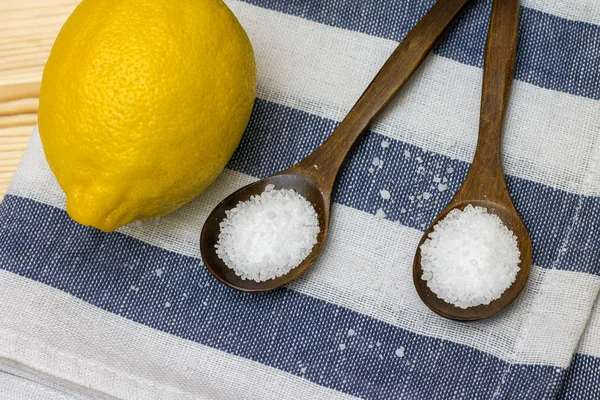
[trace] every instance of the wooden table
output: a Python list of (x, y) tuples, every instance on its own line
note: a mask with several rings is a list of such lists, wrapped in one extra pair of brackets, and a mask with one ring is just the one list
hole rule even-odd
[(2, 199), (14, 172), (21, 158), (32, 131), (37, 121), (38, 96), (43, 68), (55, 38), (63, 24), (80, 0), (0, 0), (0, 200)]

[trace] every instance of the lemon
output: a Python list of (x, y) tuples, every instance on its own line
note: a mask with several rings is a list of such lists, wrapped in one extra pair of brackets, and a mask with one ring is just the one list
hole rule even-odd
[(164, 215), (178, 208), (198, 195), (213, 181), (224, 167), (238, 144), (250, 117), (256, 90), (255, 62), (251, 44), (244, 30), (230, 10), (219, 0), (84, 0), (74, 11), (62, 28), (54, 44), (43, 74), (39, 107), (39, 131), (47, 161), (66, 195), (68, 215), (79, 223), (110, 231), (136, 220)]

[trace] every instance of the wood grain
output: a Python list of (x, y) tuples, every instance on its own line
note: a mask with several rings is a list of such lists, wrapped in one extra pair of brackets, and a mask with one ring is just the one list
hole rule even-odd
[(43, 68), (55, 38), (64, 22), (79, 2), (79, 0), (4, 0), (0, 2), (0, 200), (3, 198), (9, 183), (26, 147), (27, 143), (37, 121), (37, 113), (39, 90)]

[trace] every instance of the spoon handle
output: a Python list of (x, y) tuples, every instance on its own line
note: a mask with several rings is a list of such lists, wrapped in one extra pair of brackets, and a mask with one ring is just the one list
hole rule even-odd
[(423, 18), (407, 35), (388, 59), (351, 110), (332, 134), (318, 149), (301, 162), (292, 168), (306, 172), (314, 172), (313, 167), (318, 165), (319, 185), (323, 190), (331, 190), (336, 175), (343, 161), (355, 142), (366, 129), (373, 119), (387, 104), (397, 92), (406, 82), (460, 12), (471, 0), (438, 0)]
[(501, 136), (503, 119), (514, 74), (517, 40), (519, 9), (519, 0), (494, 0), (486, 44), (483, 78), (479, 132), (477, 146), (472, 165), (466, 180), (470, 182), (471, 189), (478, 186), (481, 191), (480, 195), (488, 199), (505, 200), (507, 194), (501, 164)]

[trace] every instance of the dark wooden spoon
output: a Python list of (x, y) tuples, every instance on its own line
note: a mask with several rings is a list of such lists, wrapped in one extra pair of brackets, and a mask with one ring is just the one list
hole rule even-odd
[[(200, 246), (202, 258), (209, 271), (218, 279), (231, 287), (246, 291), (265, 291), (277, 288), (300, 276), (316, 259), (325, 241), (328, 230), (332, 189), (340, 167), (353, 145), (366, 129), (373, 119), (385, 106), (410, 77), (458, 14), (472, 0), (439, 0), (397, 47), (351, 110), (336, 129), (324, 143), (304, 160), (282, 172), (249, 185), (235, 192), (218, 204), (208, 217), (203, 227), (200, 240)], [(316, 244), (306, 259), (288, 273), (280, 277), (262, 282), (241, 279), (217, 256), (215, 247), (220, 231), (219, 223), (225, 218), (225, 211), (233, 208), (241, 201), (246, 201), (253, 195), (260, 194), (268, 184), (274, 184), (276, 189), (294, 189), (312, 203), (318, 216), (320, 230)]]
[[(513, 77), (518, 24), (519, 0), (494, 0), (486, 47), (483, 80), (479, 135), (473, 162), (463, 184), (444, 210), (440, 213), (428, 228), (419, 243), (413, 265), (413, 278), (416, 289), (423, 302), (432, 310), (440, 315), (451, 319), (465, 321), (482, 319), (495, 314), (510, 304), (523, 289), (529, 274), (532, 258), (532, 247), (530, 237), (513, 204), (507, 190), (501, 165), (501, 135), (503, 118)], [(468, 204), (485, 208), (490, 212), (497, 215), (502, 221), (517, 236), (520, 253), (520, 269), (513, 284), (496, 300), (487, 305), (482, 305), (462, 309), (446, 302), (435, 295), (422, 278), (420, 247), (427, 238), (436, 224), (455, 208), (464, 209)]]

